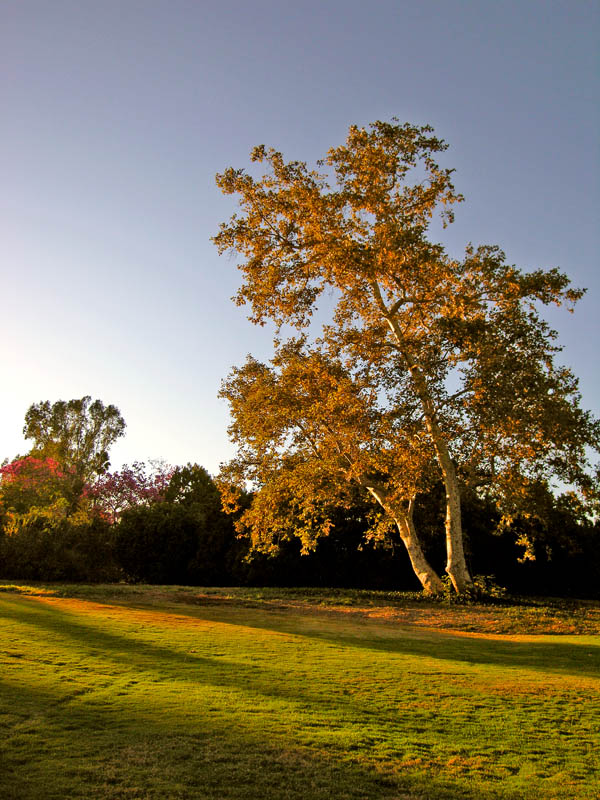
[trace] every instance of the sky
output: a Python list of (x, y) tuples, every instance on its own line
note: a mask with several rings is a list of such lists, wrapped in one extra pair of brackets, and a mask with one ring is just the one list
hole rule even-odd
[(34, 402), (91, 396), (119, 406), (127, 425), (126, 436), (112, 448), (112, 466), (157, 458), (175, 465), (196, 461), (214, 474), (235, 451), (227, 436), (228, 408), (217, 396), (221, 380), (250, 353), (266, 360), (271, 352), (272, 330), (253, 326), (231, 299), (240, 282), (235, 258), (219, 256), (210, 239), (235, 210), (235, 198), (220, 195), (213, 176), (228, 166), (248, 167), (251, 148), (263, 143), (310, 164), (346, 139), (348, 127), (396, 117), (415, 125), (430, 124), (449, 145), (442, 164), (456, 169), (453, 182), (466, 199), (442, 239), (450, 254), (460, 257), (467, 243), (501, 245), (509, 261), (526, 270), (558, 266), (588, 292), (573, 314), (554, 309), (546, 314), (564, 346), (560, 359), (579, 375), (583, 406), (600, 415), (600, 385), (597, 351), (600, 342), (599, 199), (599, 75), (600, 4), (586, 0), (371, 0), (300, 0), (293, 4), (266, 0), (5, 0), (0, 6), (0, 310), (0, 461), (29, 450), (21, 434), (26, 410)]

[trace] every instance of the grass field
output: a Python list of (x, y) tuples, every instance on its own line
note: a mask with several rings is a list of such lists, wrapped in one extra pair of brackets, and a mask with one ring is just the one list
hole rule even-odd
[(4, 800), (83, 798), (200, 798), (210, 800), (351, 800), (481, 799), (591, 800), (600, 796), (600, 606), (592, 604), (566, 609), (551, 605), (448, 607), (390, 593), (195, 589), (176, 587), (19, 587), (0, 583), (0, 797)]

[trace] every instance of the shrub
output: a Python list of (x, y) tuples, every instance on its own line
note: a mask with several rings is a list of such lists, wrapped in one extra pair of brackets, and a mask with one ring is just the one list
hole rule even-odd
[(0, 536), (0, 569), (4, 577), (32, 580), (101, 582), (119, 580), (121, 574), (114, 557), (114, 532), (103, 519), (57, 518), (39, 509), (31, 513), (16, 526), (7, 527)]

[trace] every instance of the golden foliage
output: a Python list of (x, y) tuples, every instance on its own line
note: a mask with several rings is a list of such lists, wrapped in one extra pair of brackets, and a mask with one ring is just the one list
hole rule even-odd
[[(464, 260), (455, 260), (427, 236), (433, 214), (440, 213), (444, 225), (453, 221), (453, 205), (463, 199), (451, 183), (452, 170), (441, 167), (435, 159), (447, 148), (428, 128), (393, 122), (376, 122), (367, 129), (351, 127), (345, 145), (330, 149), (316, 170), (299, 161), (285, 162), (281, 153), (261, 145), (253, 150), (251, 160), (267, 168), (260, 179), (230, 167), (216, 178), (222, 191), (238, 197), (240, 212), (223, 224), (214, 240), (220, 251), (237, 251), (243, 280), (235, 301), (250, 306), (252, 321), (306, 330), (325, 290), (335, 302), (330, 322), (312, 344), (305, 335), (277, 344), (270, 366), (250, 358), (225, 381), (222, 394), (230, 401), (233, 420), (231, 434), (240, 451), (225, 473), (240, 485), (248, 481), (261, 490), (245, 517), (257, 541), (278, 534), (277, 508), (289, 511), (297, 531), (308, 545), (327, 528), (327, 503), (342, 502), (348, 482), (366, 489), (400, 528), (411, 525), (414, 497), (434, 480), (444, 481), (447, 498), (448, 571), (458, 592), (470, 582), (462, 551), (460, 483), (490, 492), (509, 508), (516, 509), (529, 497), (528, 487), (557, 477), (594, 494), (585, 448), (600, 446), (599, 424), (580, 407), (576, 379), (568, 369), (555, 366), (556, 335), (539, 316), (539, 305), (575, 303), (582, 295), (558, 269), (524, 272), (506, 263), (504, 253), (496, 246), (467, 247)], [(400, 530), (407, 547), (413, 533)]]

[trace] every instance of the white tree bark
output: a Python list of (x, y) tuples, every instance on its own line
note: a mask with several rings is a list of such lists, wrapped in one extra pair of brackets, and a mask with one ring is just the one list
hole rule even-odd
[(418, 367), (411, 365), (410, 369), (417, 392), (423, 408), (426, 426), (432, 440), (442, 475), (446, 497), (446, 512), (445, 523), (447, 558), (447, 562), (445, 570), (452, 582), (454, 588), (457, 593), (462, 593), (473, 583), (466, 564), (464, 553), (460, 491), (455, 467), (448, 450), (447, 444), (438, 425), (425, 381)]
[(426, 594), (440, 594), (443, 590), (443, 583), (424, 555), (413, 521), (413, 500), (408, 505), (408, 510), (405, 512), (391, 506), (387, 501), (384, 490), (371, 486), (367, 486), (369, 492), (394, 521), (398, 529), (401, 538), (407, 550), (412, 567)]
[(442, 475), (446, 496), (446, 517), (445, 522), (447, 557), (446, 571), (457, 593), (464, 592), (473, 583), (467, 567), (464, 555), (460, 493), (456, 471), (448, 450), (447, 444), (436, 419), (435, 409), (423, 374), (406, 343), (394, 314), (386, 306), (376, 282), (373, 287), (375, 298), (398, 346), (406, 361), (418, 397), (420, 401), (427, 429), (433, 444)]

